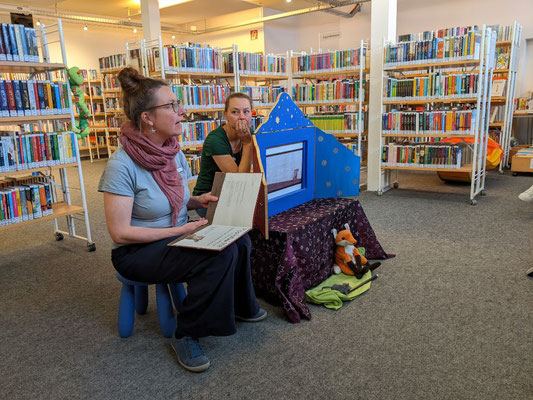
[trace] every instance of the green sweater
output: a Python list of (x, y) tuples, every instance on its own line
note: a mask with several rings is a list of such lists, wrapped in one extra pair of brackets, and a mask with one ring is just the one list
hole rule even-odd
[(201, 155), (200, 170), (195, 188), (192, 195), (197, 196), (211, 191), (212, 186), (216, 172), (222, 172), (214, 160), (212, 156), (225, 155), (230, 155), (238, 166), (240, 163), (242, 154), (242, 150), (236, 154), (233, 153), (230, 142), (222, 126), (220, 126), (208, 134), (204, 142)]

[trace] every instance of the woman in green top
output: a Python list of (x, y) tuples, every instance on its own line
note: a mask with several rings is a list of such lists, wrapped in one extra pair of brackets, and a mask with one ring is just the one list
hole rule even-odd
[[(227, 123), (210, 132), (204, 142), (201, 157), (200, 171), (193, 194), (195, 196), (210, 192), (216, 172), (250, 172), (252, 157), (252, 139), (250, 127), (252, 115), (252, 102), (249, 96), (243, 93), (237, 92), (232, 94), (226, 99), (224, 115)], [(205, 210), (197, 210), (201, 216), (205, 216)]]

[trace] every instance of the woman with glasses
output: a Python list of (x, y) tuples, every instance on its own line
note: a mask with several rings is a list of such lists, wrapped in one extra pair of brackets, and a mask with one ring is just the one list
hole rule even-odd
[(210, 362), (200, 346), (198, 339), (209, 335), (226, 336), (236, 332), (235, 319), (252, 322), (266, 318), (266, 311), (260, 308), (255, 297), (250, 271), (250, 240), (247, 235), (220, 252), (214, 252), (167, 246), (171, 241), (207, 223), (204, 219), (188, 223), (187, 210), (207, 207), (208, 203), (218, 199), (209, 193), (191, 197), (187, 183), (191, 175), (188, 165), (177, 140), (182, 131), (181, 122), (186, 114), (174, 94), (163, 81), (144, 77), (132, 68), (125, 68), (118, 75), (123, 94), (123, 108), (128, 120), (121, 126), (120, 146), (110, 158), (100, 181), (98, 190), (104, 193), (104, 205), (107, 228), (113, 241), (112, 262), (116, 270), (125, 278), (136, 281), (151, 283), (187, 282), (187, 295), (178, 311), (177, 326), (171, 342), (181, 365), (190, 371), (201, 372), (209, 368)]
[[(200, 169), (196, 185), (193, 191), (193, 195), (201, 195), (210, 192), (216, 172), (250, 172), (253, 146), (250, 126), (252, 115), (252, 102), (249, 96), (244, 93), (237, 92), (231, 94), (226, 100), (224, 114), (227, 123), (215, 129), (209, 133), (204, 141), (201, 154)], [(201, 217), (205, 217), (206, 209), (199, 209), (198, 213)]]

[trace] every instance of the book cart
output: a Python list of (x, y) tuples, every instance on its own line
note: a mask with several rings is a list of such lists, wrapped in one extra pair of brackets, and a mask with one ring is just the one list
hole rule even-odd
[[(3, 24), (11, 40), (8, 46), (4, 35), (5, 54), (0, 60), (0, 70), (4, 78), (1, 86), (7, 89), (7, 84), (12, 82), (15, 89), (13, 94), (6, 90), (8, 108), (2, 107), (0, 126), (10, 126), (12, 130), (1, 137), (2, 156), (0, 165), (1, 195), (0, 230), (52, 219), (54, 220), (54, 234), (57, 241), (63, 240), (64, 235), (87, 241), (88, 250), (93, 251), (97, 248), (92, 240), (78, 142), (74, 133), (64, 130), (67, 120), (74, 124), (74, 116), (66, 70), (67, 63), (62, 26), (59, 18), (56, 23), (47, 27), (41, 23), (38, 34), (34, 28), (26, 28), (21, 25)], [(71, 201), (71, 187), (68, 181), (66, 168), (77, 167), (82, 206), (73, 205)], [(61, 46), (62, 63), (50, 62), (49, 43)], [(83, 215), (87, 237), (77, 236), (74, 222), (74, 215)], [(59, 230), (58, 217), (66, 216), (67, 231)], [(63, 71), (63, 82), (54, 83), (54, 71)], [(55, 183), (51, 168), (59, 169), (60, 181)], [(56, 188), (62, 192), (62, 201), (58, 199)], [(39, 46), (43, 62), (39, 60)]]
[(101, 84), (101, 88), (106, 127), (105, 128), (107, 151), (109, 157), (118, 147), (118, 135), (120, 131), (120, 127), (124, 119), (120, 102), (121, 92), (120, 85), (117, 78), (118, 73), (126, 66), (126, 54), (116, 54), (100, 58), (99, 61)]
[[(311, 54), (291, 52), (290, 84), (294, 101), (317, 127), (333, 135), (340, 140), (357, 155), (366, 161), (366, 148), (363, 144), (366, 140), (367, 111), (366, 90), (366, 76), (369, 71), (366, 67), (367, 44), (361, 40), (359, 48), (330, 52), (311, 52)], [(305, 113), (311, 109), (313, 113)], [(300, 83), (294, 84), (295, 79)]]
[(516, 80), (519, 66), (520, 48), (522, 36), (522, 26), (515, 21), (513, 25), (493, 28), (497, 31), (496, 52), (496, 63), (494, 71), (494, 78), (492, 87), (500, 87), (503, 93), (498, 93), (492, 92), (491, 101), (491, 109), (489, 127), (489, 136), (498, 142), (502, 148), (503, 154), (503, 158), (499, 166), (499, 170), (502, 174), (504, 167), (509, 165), (510, 143), (512, 128), (514, 106), (514, 102), (516, 91)]
[(384, 52), (382, 118), (382, 126), (380, 138), (381, 152), (378, 196), (390, 189), (391, 175), (394, 170), (396, 175), (393, 187), (398, 188), (398, 170), (410, 170), (460, 173), (470, 177), (470, 201), (472, 205), (477, 204), (476, 196), (485, 194), (486, 159), (491, 82), (494, 65), (496, 34), (484, 25), (480, 30), (475, 27), (425, 32), (423, 38), (414, 40), (410, 37), (401, 37), (398, 43), (385, 43)]

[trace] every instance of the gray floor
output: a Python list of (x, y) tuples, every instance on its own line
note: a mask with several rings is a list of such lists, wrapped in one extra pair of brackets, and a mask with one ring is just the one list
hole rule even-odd
[(178, 399), (533, 399), (533, 280), (524, 274), (533, 264), (533, 205), (519, 201), (517, 195), (533, 183), (533, 177), (490, 174), (487, 179), (487, 196), (480, 198), (477, 207), (468, 205), (468, 187), (444, 185), (431, 173), (400, 175), (400, 188), (379, 197), (366, 191), (359, 198), (384, 248), (398, 257), (384, 262), (378, 271), (380, 276), (369, 292), (336, 312), (312, 305), (313, 320), (294, 325), (287, 322), (279, 308), (261, 302), (271, 315), (259, 324), (239, 324), (237, 335), (225, 338), (207, 338), (202, 342), (213, 364), (208, 372), (198, 375), (187, 372), (178, 365), (168, 341), (159, 334), (153, 294), (148, 314), (136, 320), (134, 333), (128, 340), (117, 337), (116, 320), (120, 288), (109, 260), (110, 246), (102, 209), (102, 195), (96, 192), (96, 184), (106, 162), (84, 163), (92, 231), (98, 251), (87, 254), (84, 242), (67, 238), (55, 243), (50, 222), (0, 231), (1, 376), (0, 395), (2, 399), (150, 398)]

